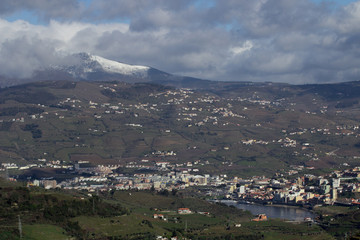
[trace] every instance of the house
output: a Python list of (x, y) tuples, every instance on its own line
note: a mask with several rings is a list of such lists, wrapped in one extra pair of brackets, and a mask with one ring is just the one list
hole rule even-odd
[(56, 180), (44, 180), (43, 179), (42, 184), (45, 189), (51, 189), (56, 188), (57, 183)]
[(264, 214), (260, 214), (255, 218), (250, 221), (267, 221), (267, 216)]
[(155, 219), (164, 219), (164, 215), (162, 214), (154, 214), (153, 217)]
[(211, 214), (208, 212), (197, 212), (198, 214), (205, 215), (209, 216)]
[(178, 210), (178, 214), (190, 214), (193, 212), (188, 208), (179, 208)]

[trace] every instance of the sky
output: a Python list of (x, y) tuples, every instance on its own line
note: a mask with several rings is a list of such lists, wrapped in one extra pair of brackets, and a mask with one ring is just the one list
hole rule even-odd
[(67, 64), (68, 56), (75, 53), (86, 52), (124, 63), (150, 66), (169, 73), (213, 80), (226, 81), (284, 82), (293, 84), (316, 83), (329, 83), (360, 80), (360, 0), (193, 0), (1, 0), (0, 5), (0, 75), (15, 78), (26, 78), (31, 76), (35, 70), (44, 69), (50, 66)]

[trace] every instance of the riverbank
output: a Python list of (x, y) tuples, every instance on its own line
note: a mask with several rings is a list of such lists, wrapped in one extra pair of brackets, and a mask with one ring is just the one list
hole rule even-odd
[(247, 203), (240, 203), (236, 201), (232, 200), (220, 200), (219, 202), (223, 203), (229, 206), (234, 206), (240, 209), (246, 210), (250, 212), (255, 215), (262, 214), (266, 214), (268, 218), (272, 218), (300, 222), (305, 220), (309, 218), (314, 219), (316, 216), (315, 212), (309, 209), (298, 206), (286, 205), (276, 204), (266, 205), (254, 203), (249, 204)]

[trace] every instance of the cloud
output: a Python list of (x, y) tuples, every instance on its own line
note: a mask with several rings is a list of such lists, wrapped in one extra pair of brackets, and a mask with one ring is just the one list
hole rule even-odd
[(56, 50), (54, 46), (58, 44), (57, 42), (45, 41), (36, 37), (30, 38), (24, 37), (20, 37), (2, 43), (2, 47), (0, 51), (1, 58), (0, 59), (0, 69), (1, 75), (13, 78), (28, 78), (37, 70), (42, 70), (52, 65), (63, 65), (72, 63), (75, 64), (77, 60), (71, 55), (65, 55), (61, 52)]
[(4, 16), (12, 14), (21, 11), (32, 11), (36, 14), (41, 18), (45, 20), (49, 20), (51, 18), (66, 19), (71, 18), (77, 15), (81, 11), (83, 6), (76, 0), (63, 0), (59, 1), (53, 0), (30, 0), (32, 1), (24, 0), (2, 0), (0, 4), (0, 15)]
[(0, 74), (10, 77), (18, 77), (23, 78), (30, 77), (35, 70), (43, 69), (52, 65), (62, 65), (70, 60), (66, 57), (74, 53), (83, 52), (94, 52), (96, 49), (96, 40), (106, 33), (114, 31), (127, 31), (128, 27), (126, 24), (99, 24), (97, 25), (77, 22), (69, 23), (63, 23), (55, 21), (51, 21), (49, 25), (45, 26), (30, 24), (24, 21), (8, 22), (0, 19)]
[(27, 76), (35, 69), (45, 67), (49, 64), (58, 64), (64, 55), (79, 52), (88, 52), (126, 63), (148, 65), (172, 73), (217, 80), (249, 81), (277, 81), (295, 83), (332, 82), (360, 80), (360, 0), (335, 9), (326, 3), (316, 4), (309, 0), (300, 1), (296, 0), (214, 0), (209, 4), (203, 5), (204, 1), (196, 0), (181, 0), (177, 1), (159, 0), (92, 0), (87, 7), (81, 2), (73, 0), (55, 1), (36, 0), (32, 1), (6, 0), (0, 3), (0, 16), (4, 17), (15, 12), (25, 10), (34, 12), (40, 18), (45, 19), (48, 23), (41, 25), (34, 25), (21, 20), (13, 22), (0, 19), (0, 72), (5, 75), (22, 77)]
[(243, 46), (239, 46), (233, 47), (229, 50), (235, 55), (243, 54), (245, 52), (249, 51), (253, 48), (253, 44), (252, 42), (247, 40), (248, 41), (246, 41), (241, 45)]

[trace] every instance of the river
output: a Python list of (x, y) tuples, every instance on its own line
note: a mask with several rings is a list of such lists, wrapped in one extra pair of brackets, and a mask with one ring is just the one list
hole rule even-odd
[(251, 213), (255, 215), (260, 214), (265, 214), (269, 218), (275, 218), (293, 221), (304, 221), (304, 218), (310, 218), (314, 219), (315, 215), (311, 212), (305, 209), (304, 209), (297, 207), (281, 205), (265, 205), (255, 204), (237, 203), (236, 201), (228, 200), (222, 200), (221, 202), (227, 205), (232, 205), (240, 209), (247, 210), (251, 212)]

